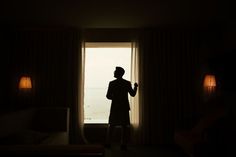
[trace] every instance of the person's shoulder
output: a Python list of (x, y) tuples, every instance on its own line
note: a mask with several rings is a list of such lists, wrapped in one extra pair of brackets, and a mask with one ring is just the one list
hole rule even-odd
[(116, 78), (115, 80), (113, 80), (108, 83), (113, 84), (118, 81), (116, 80)]
[(125, 79), (122, 79), (124, 83), (125, 82), (126, 84), (130, 84), (131, 82)]

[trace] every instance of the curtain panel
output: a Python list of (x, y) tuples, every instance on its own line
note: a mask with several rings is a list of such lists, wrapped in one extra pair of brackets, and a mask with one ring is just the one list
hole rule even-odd
[(141, 31), (138, 41), (139, 57), (139, 66), (140, 94), (142, 104), (140, 107), (140, 131), (139, 138), (141, 143), (146, 144), (155, 144), (172, 143), (173, 141), (174, 130), (185, 123), (188, 116), (195, 114), (196, 108), (200, 100), (199, 89), (200, 81), (199, 68), (198, 37), (195, 31), (187, 31), (181, 30), (175, 31), (151, 29), (146, 29)]
[(79, 96), (82, 77), (81, 78), (82, 70), (82, 56), (80, 34), (78, 30), (73, 28), (23, 28), (12, 31), (13, 33), (11, 45), (12, 47), (10, 56), (9, 67), (12, 78), (12, 93), (16, 99), (17, 95), (17, 79), (22, 75), (27, 75), (31, 76), (34, 83), (34, 97), (31, 103), (32, 106), (45, 107), (70, 107), (70, 112), (69, 125), (70, 143), (84, 143), (83, 135), (83, 129), (81, 121), (82, 111), (79, 105), (81, 100)]

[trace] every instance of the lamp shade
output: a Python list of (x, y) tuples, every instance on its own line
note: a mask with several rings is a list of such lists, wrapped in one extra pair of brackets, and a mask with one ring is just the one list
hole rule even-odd
[(210, 74), (206, 74), (208, 75), (205, 75), (203, 85), (204, 88), (207, 93), (211, 93), (215, 91), (216, 85), (216, 80), (215, 75)]
[(32, 82), (31, 77), (27, 76), (22, 76), (20, 79), (18, 87), (20, 90), (28, 90), (32, 89)]

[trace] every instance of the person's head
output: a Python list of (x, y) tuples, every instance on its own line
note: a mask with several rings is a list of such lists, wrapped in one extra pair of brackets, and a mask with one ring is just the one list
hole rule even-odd
[(121, 67), (116, 67), (116, 70), (114, 72), (114, 77), (117, 78), (122, 78), (125, 72), (125, 70)]

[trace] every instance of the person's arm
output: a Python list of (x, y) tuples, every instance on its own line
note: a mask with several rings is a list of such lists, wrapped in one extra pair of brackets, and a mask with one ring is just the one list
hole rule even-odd
[(112, 100), (112, 95), (111, 88), (111, 84), (109, 82), (108, 90), (107, 91), (106, 98)]
[(130, 82), (130, 85), (129, 92), (132, 97), (134, 97), (136, 95), (137, 91), (138, 84), (136, 83), (134, 84), (134, 88), (133, 90)]

